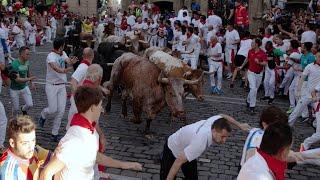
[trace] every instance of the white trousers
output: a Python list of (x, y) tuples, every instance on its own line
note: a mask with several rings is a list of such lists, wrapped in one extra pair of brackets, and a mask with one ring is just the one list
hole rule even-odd
[(210, 79), (211, 87), (217, 86), (216, 87), (220, 90), (222, 87), (222, 68), (223, 70), (222, 62), (214, 61), (210, 59), (208, 59), (209, 68), (209, 72), (216, 72), (217, 74), (217, 84), (215, 78), (215, 73), (210, 75)]
[(255, 107), (256, 105), (256, 100), (257, 92), (262, 80), (262, 73), (258, 74), (255, 73), (248, 70), (248, 79), (250, 91), (247, 98), (247, 101), (250, 105), (250, 107)]
[[(0, 148), (4, 147), (3, 144), (5, 140), (6, 133), (7, 123), (7, 119), (4, 107), (1, 101), (0, 102)], [(1, 75), (0, 78), (0, 93), (1, 95), (2, 82)]]
[(265, 93), (265, 97), (269, 97), (273, 99), (275, 94), (275, 70), (273, 69), (269, 69), (269, 67), (266, 67), (265, 69), (264, 86)]
[(52, 39), (53, 41), (56, 37), (56, 30), (58, 29), (54, 28), (51, 28)]
[(24, 89), (18, 90), (14, 90), (10, 89), (10, 95), (13, 105), (13, 115), (16, 116), (20, 110), (19, 101), (19, 96), (21, 95), (25, 102), (25, 105), (22, 106), (22, 110), (24, 111), (28, 111), (32, 106), (33, 108), (33, 102), (31, 92), (28, 86), (27, 85)]
[(50, 43), (51, 39), (52, 35), (51, 37), (52, 33), (51, 28), (48, 26), (44, 27), (46, 28), (45, 35), (46, 35), (47, 41), (49, 41)]
[(301, 90), (301, 97), (298, 102), (293, 111), (290, 115), (288, 121), (288, 122), (290, 126), (293, 126), (298, 117), (302, 114), (302, 117), (307, 117), (309, 116), (308, 112), (308, 108), (307, 107), (312, 101), (311, 95), (309, 91), (308, 90), (307, 85), (307, 81), (304, 81)]
[(155, 35), (150, 37), (150, 43), (149, 41), (150, 46), (157, 46), (157, 36)]
[(294, 71), (292, 67), (291, 67), (285, 72), (285, 71), (281, 69), (278, 72), (280, 76), (282, 74), (280, 73), (285, 73), (285, 75), (280, 86), (280, 88), (284, 88), (284, 94), (287, 95), (289, 91), (289, 88), (293, 78), (294, 78)]
[(158, 47), (166, 47), (166, 39), (159, 36), (157, 38), (158, 43)]
[(237, 51), (238, 50), (234, 49), (225, 48), (225, 62), (228, 64), (232, 64), (232, 59), (234, 59), (237, 52)]
[(76, 104), (75, 106), (74, 96), (71, 96), (70, 99), (70, 105), (71, 103), (70, 108), (68, 114), (68, 122), (66, 128), (66, 130), (68, 130), (70, 126), (71, 121), (75, 113), (76, 114), (78, 112), (77, 109)]
[(289, 95), (290, 107), (293, 107), (291, 108), (295, 107), (296, 103), (298, 102), (297, 93), (297, 88), (299, 81), (301, 77), (302, 76), (297, 74), (293, 76), (295, 77), (294, 78), (289, 88)]
[(313, 135), (309, 137), (304, 140), (303, 144), (306, 149), (309, 149), (311, 145), (320, 141), (320, 112), (318, 112), (320, 111), (316, 112), (316, 131)]
[(191, 69), (195, 70), (196, 68), (197, 70), (198, 60), (195, 56), (194, 54), (184, 54), (183, 62), (184, 61), (186, 63), (190, 63), (191, 67)]
[(49, 114), (56, 114), (53, 122), (52, 133), (52, 135), (57, 135), (59, 134), (59, 130), (63, 116), (65, 111), (66, 101), (66, 89), (65, 85), (56, 85), (46, 84), (45, 90), (46, 92), (48, 103), (48, 107), (43, 109), (41, 113), (42, 118), (46, 118)]
[(25, 46), (25, 42), (23, 37), (17, 37), (17, 35), (15, 39), (17, 48), (19, 48)]

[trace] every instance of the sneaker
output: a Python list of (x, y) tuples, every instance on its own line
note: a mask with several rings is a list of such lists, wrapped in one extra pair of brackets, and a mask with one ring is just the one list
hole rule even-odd
[(216, 86), (212, 86), (211, 89), (211, 94), (213, 94), (217, 93)]
[(27, 115), (27, 111), (23, 110), (23, 109), (22, 105), (20, 109), (22, 113), (22, 115)]
[(227, 77), (227, 79), (231, 79), (232, 78), (232, 74), (228, 74)]
[(268, 101), (268, 105), (272, 105), (274, 100), (274, 98), (270, 98)]
[(42, 118), (42, 117), (41, 115), (38, 121), (38, 123), (39, 127), (43, 128), (44, 126), (44, 122), (45, 124), (46, 119)]
[(255, 112), (254, 107), (250, 107), (250, 109), (249, 110), (251, 115), (254, 115)]
[(246, 107), (249, 108), (250, 107), (250, 103), (247, 102), (247, 100), (245, 100), (246, 104)]
[(264, 98), (260, 98), (260, 100), (269, 100), (271, 98), (267, 96), (262, 97)]
[(58, 142), (59, 141), (58, 136), (59, 135), (52, 135), (52, 137), (51, 137), (53, 142)]
[(289, 107), (289, 108), (286, 113), (289, 114), (291, 114), (293, 112), (294, 108), (295, 107)]
[(220, 89), (216, 88), (216, 92), (218, 95), (222, 95), (223, 93), (224, 92)]
[(301, 143), (299, 151), (300, 152), (306, 151), (306, 150), (303, 144)]

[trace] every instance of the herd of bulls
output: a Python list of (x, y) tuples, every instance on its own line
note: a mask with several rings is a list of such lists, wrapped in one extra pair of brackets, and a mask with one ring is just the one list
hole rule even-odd
[[(114, 93), (112, 92), (117, 88), (121, 88), (122, 117), (127, 117), (127, 102), (128, 98), (132, 101), (132, 105), (134, 117), (131, 121), (135, 123), (142, 123), (141, 116), (142, 112), (146, 113), (147, 117), (147, 121), (144, 133), (148, 134), (150, 129), (150, 123), (163, 108), (167, 105), (170, 111), (172, 118), (179, 118), (185, 121), (186, 115), (183, 105), (183, 99), (190, 93), (202, 102), (204, 98), (203, 94), (204, 74), (210, 74), (199, 69), (193, 70), (181, 60), (172, 56), (172, 52), (167, 48), (152, 47), (146, 48), (144, 40), (139, 39), (138, 33), (133, 32), (132, 36), (118, 37), (113, 35), (109, 36), (102, 42), (98, 46), (93, 63), (100, 64), (104, 71), (102, 80), (103, 86), (110, 90), (106, 107), (108, 113), (111, 109), (111, 99)], [(87, 45), (85, 44), (81, 47), (75, 49), (74, 53), (80, 60), (82, 55), (82, 49)]]

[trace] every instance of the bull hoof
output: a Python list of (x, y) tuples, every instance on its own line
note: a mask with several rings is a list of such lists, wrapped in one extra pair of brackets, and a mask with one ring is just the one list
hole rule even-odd
[(132, 121), (130, 122), (133, 122), (135, 124), (141, 124), (143, 122), (141, 120), (134, 118), (129, 119)]

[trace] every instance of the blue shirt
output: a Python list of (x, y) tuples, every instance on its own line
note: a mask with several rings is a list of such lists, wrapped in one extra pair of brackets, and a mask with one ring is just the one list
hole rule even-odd
[(307, 65), (311, 63), (315, 62), (315, 60), (316, 60), (314, 55), (310, 52), (308, 53), (305, 55), (306, 54), (302, 54), (301, 58), (301, 62), (302, 70), (304, 70)]

